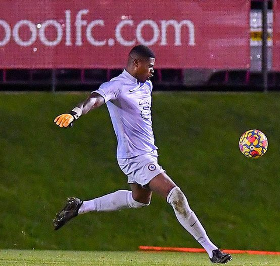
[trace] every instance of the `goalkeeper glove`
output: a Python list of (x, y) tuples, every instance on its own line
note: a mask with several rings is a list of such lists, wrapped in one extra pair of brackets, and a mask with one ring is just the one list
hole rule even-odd
[(62, 114), (56, 117), (54, 121), (59, 127), (72, 127), (73, 125), (74, 120), (77, 120), (79, 117), (76, 112), (72, 111), (70, 113), (66, 114)]

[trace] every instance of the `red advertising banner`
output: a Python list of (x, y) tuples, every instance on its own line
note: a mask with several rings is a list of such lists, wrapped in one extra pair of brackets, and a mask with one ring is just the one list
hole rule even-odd
[(193, 0), (157, 0), (153, 1), (145, 0), (85, 0), (81, 1), (73, 0), (56, 1), (50, 0), (29, 0), (21, 1), (1, 0), (0, 21), (0, 68), (122, 68), (126, 63), (127, 54), (134, 45), (143, 44), (152, 48), (157, 56), (156, 68), (204, 68), (221, 69), (248, 68), (250, 64), (249, 23), (250, 0), (209, 0), (205, 1)]
[(272, 68), (277, 71), (280, 71), (280, 5), (278, 1), (274, 1), (273, 6), (274, 17), (273, 20), (273, 48), (272, 55), (273, 53), (272, 64)]

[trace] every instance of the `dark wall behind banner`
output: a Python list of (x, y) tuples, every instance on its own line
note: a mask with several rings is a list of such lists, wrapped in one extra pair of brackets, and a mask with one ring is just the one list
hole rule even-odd
[(151, 2), (147, 0), (142, 0), (140, 6), (138, 1), (128, 1), (122, 0), (116, 5), (114, 0), (101, 1), (93, 0), (77, 1), (73, 0), (65, 1), (37, 1), (33, 0), (21, 1), (1, 0), (0, 23), (0, 68), (122, 68), (126, 62), (125, 56), (134, 45), (141, 43), (153, 48), (157, 56), (157, 68), (166, 68), (248, 68), (250, 63), (249, 34), (249, 20), (250, 0), (223, 0), (193, 1), (188, 0), (168, 1), (164, 0)]
[(274, 23), (273, 30), (273, 69), (277, 71), (280, 71), (280, 5), (279, 1), (274, 1), (274, 9), (273, 7), (274, 15), (274, 20), (273, 25)]

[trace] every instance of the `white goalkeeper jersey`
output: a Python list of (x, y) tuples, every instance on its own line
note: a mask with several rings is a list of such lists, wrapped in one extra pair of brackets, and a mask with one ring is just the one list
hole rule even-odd
[(131, 75), (125, 70), (120, 75), (112, 79), (108, 82), (103, 83), (95, 92), (103, 96), (107, 105), (113, 126), (117, 139), (117, 159), (125, 158), (129, 158), (148, 153), (157, 149), (154, 143), (154, 136), (152, 128), (151, 109), (151, 101), (152, 85), (151, 81), (147, 81), (144, 83), (140, 83)]

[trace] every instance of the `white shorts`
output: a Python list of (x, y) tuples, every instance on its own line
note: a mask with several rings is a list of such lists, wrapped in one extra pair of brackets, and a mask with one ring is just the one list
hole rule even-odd
[(161, 173), (165, 172), (162, 168), (158, 163), (158, 158), (157, 153), (155, 150), (154, 152), (148, 153), (131, 158), (125, 159), (118, 159), (118, 163), (121, 170), (127, 175), (128, 179), (128, 183), (135, 183), (139, 184), (143, 186), (147, 185), (154, 177)]

